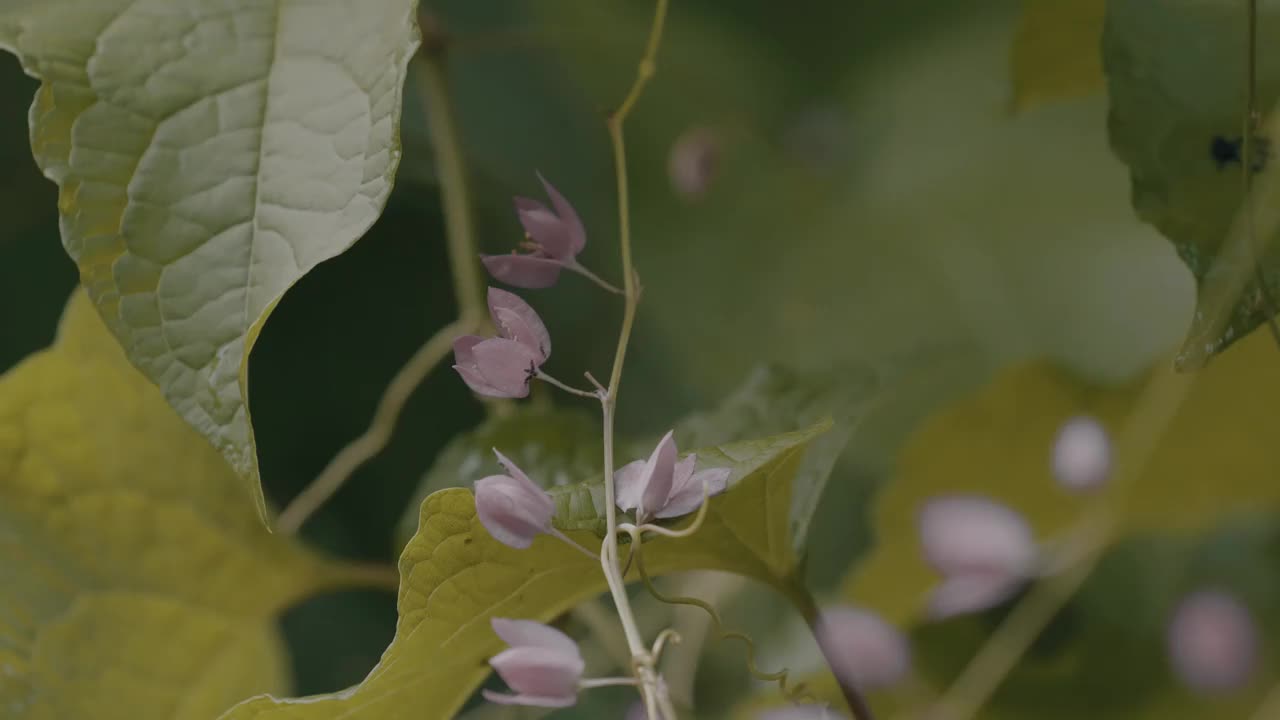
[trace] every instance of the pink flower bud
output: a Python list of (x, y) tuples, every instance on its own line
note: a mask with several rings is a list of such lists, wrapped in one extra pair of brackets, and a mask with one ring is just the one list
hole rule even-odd
[(519, 549), (528, 548), (537, 534), (551, 532), (554, 503), (550, 496), (533, 482), (524, 472), (495, 449), (496, 456), (509, 474), (488, 476), (475, 482), (475, 497), (477, 516), (493, 538), (508, 546)]
[(1060, 484), (1068, 489), (1078, 491), (1095, 489), (1105, 483), (1109, 477), (1111, 468), (1111, 451), (1109, 438), (1104, 428), (1092, 417), (1077, 417), (1066, 422), (1060, 429), (1056, 439), (1052, 457), (1053, 473)]
[(730, 471), (726, 468), (712, 468), (695, 473), (696, 456), (692, 454), (677, 462), (677, 450), (673, 435), (670, 430), (658, 444), (648, 461), (635, 461), (617, 470), (614, 476), (617, 505), (624, 510), (637, 509), (637, 522), (643, 523), (652, 518), (664, 519), (683, 516), (697, 510), (702, 502), (705, 482), (708, 497), (725, 491)]
[(573, 206), (549, 183), (539, 175), (554, 210), (537, 201), (526, 198), (516, 198), (515, 205), (518, 217), (533, 248), (529, 254), (483, 255), (482, 261), (486, 268), (497, 279), (517, 287), (542, 288), (554, 285), (562, 267), (576, 263), (576, 256), (584, 249), (586, 241), (585, 229)]
[(862, 690), (872, 691), (890, 687), (902, 681), (910, 671), (911, 657), (909, 645), (901, 633), (872, 612), (846, 606), (823, 609), (816, 631), (819, 646), (836, 676), (842, 684)]
[(455, 369), (471, 389), (481, 395), (505, 398), (520, 398), (528, 396), (530, 381), (550, 355), (551, 341), (545, 325), (535, 311), (519, 297), (509, 292), (491, 287), (488, 292), (489, 309), (499, 337), (487, 339), (476, 336), (463, 336), (454, 341)]
[(577, 644), (565, 634), (551, 627), (538, 622), (494, 617), (491, 621), (494, 632), (511, 647), (491, 658), (489, 663), (516, 694), (506, 694), (483, 690), (483, 696), (490, 701), (501, 704), (549, 707), (567, 707), (576, 703), (579, 682), (585, 667)]
[(951, 496), (928, 501), (918, 517), (921, 540), (926, 558), (946, 579), (931, 598), (930, 612), (936, 618), (977, 611), (999, 603), (1013, 593), (1022, 582), (1035, 574), (1038, 561), (1038, 550), (1030, 528), (1021, 516), (1007, 507), (977, 496)]
[(1230, 594), (1217, 590), (1201, 590), (1188, 595), (1179, 604), (1169, 625), (1167, 638), (1170, 663), (1177, 676), (1192, 690), (1207, 694), (1227, 693), (1245, 686), (1253, 676), (1258, 660), (1258, 632), (1248, 609)]

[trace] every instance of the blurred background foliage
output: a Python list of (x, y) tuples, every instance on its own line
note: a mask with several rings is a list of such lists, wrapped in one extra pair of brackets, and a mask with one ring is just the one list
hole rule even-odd
[[(1056, 90), (1017, 96), (1010, 62), (1024, 5), (1016, 0), (833, 3), (822, 0), (675, 0), (655, 81), (628, 124), (637, 262), (646, 289), (620, 404), (620, 431), (639, 439), (662, 431), (693, 410), (712, 408), (764, 362), (872, 384), (871, 402), (838, 465), (814, 520), (808, 571), (820, 599), (833, 600), (872, 544), (909, 527), (871, 528), (872, 501), (893, 472), (898, 450), (921, 420), (1016, 364), (1039, 359), (1100, 393), (1132, 382), (1179, 344), (1191, 318), (1195, 284), (1170, 244), (1134, 215), (1127, 172), (1108, 147), (1106, 95), (1098, 83), (1065, 82)], [(509, 200), (514, 193), (538, 196), (537, 170), (575, 202), (589, 230), (584, 263), (610, 279), (617, 276), (613, 175), (603, 118), (630, 82), (650, 18), (650, 4), (636, 0), (446, 0), (424, 4), (451, 37), (450, 72), (475, 184), (480, 239), (485, 252), (505, 252), (521, 237)], [(354, 249), (305, 276), (274, 312), (251, 361), (253, 407), (267, 496), (281, 505), (312, 479), (339, 448), (363, 429), (388, 378), (453, 311), (438, 198), (421, 100), (411, 76), (402, 131), (405, 157), (385, 216)], [(1117, 547), (999, 696), (988, 717), (1080, 717), (1096, 703), (1125, 718), (1137, 709), (1177, 708), (1176, 717), (1238, 717), (1252, 699), (1222, 706), (1192, 703), (1173, 690), (1161, 656), (1163, 618), (1173, 594), (1202, 575), (1236, 583), (1269, 628), (1279, 621), (1275, 529), (1261, 503), (1247, 522), (1207, 522), (1211, 535), (1141, 535)], [(24, 111), (36, 86), (7, 58), (0, 68), (0, 197), (7, 228), (0, 236), (0, 367), (49, 343), (76, 273), (57, 242), (56, 192), (30, 160)], [(346, 557), (390, 561), (398, 550), (396, 526), (443, 447), (482, 421), (482, 410), (450, 372), (441, 369), (414, 395), (390, 448), (362, 470), (305, 529), (307, 539)], [(334, 690), (359, 681), (395, 631), (394, 598), (378, 593), (350, 593), (312, 599), (284, 617), (302, 693)], [(572, 276), (556, 290), (527, 294), (556, 336), (549, 372), (570, 379), (589, 367), (602, 378), (612, 354), (619, 306)], [(816, 669), (818, 654), (785, 605), (762, 589), (739, 582), (726, 595), (728, 618), (767, 640), (769, 664)], [(924, 688), (954, 676), (1003, 609), (914, 630)], [(1050, 452), (1043, 433), (1009, 434), (1009, 460), (994, 452), (966, 463), (932, 464), (937, 489), (979, 488), (1013, 458)], [(711, 646), (696, 685), (700, 706), (729, 707), (753, 694), (735, 647)], [(710, 141), (707, 186), (694, 197), (680, 192), (668, 176), (671, 148), (690, 136)], [(1096, 67), (1096, 43), (1032, 44), (1041, 62)], [(621, 717), (626, 694), (603, 693), (555, 717)], [(1274, 456), (1231, 471), (1256, 474), (1240, 482), (1274, 483)], [(1027, 396), (1024, 417), (1057, 417), (1058, 410)], [(1280, 359), (1268, 344), (1254, 353), (1260, 366)], [(1228, 406), (1205, 409), (1209, 426), (1234, 411)], [(1266, 421), (1270, 395), (1242, 423)], [(914, 477), (913, 492), (929, 493), (929, 477)], [(1238, 377), (1249, 393), (1248, 367)]]

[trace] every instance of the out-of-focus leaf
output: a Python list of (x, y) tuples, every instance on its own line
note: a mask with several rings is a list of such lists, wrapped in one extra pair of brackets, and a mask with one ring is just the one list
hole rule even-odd
[[(1158, 228), (1173, 245), (1198, 282), (1200, 301), (1178, 363), (1186, 367), (1197, 367), (1265, 322), (1276, 311), (1271, 300), (1280, 297), (1280, 255), (1271, 236), (1252, 238), (1255, 249), (1219, 270), (1223, 273), (1240, 272), (1239, 264), (1261, 260), (1261, 284), (1252, 275), (1226, 326), (1220, 330), (1211, 324), (1205, 304), (1228, 233), (1242, 206), (1247, 75), (1245, 63), (1247, 5), (1225, 1), (1181, 0), (1108, 0), (1103, 50), (1110, 100), (1109, 129), (1112, 149), (1131, 171), (1133, 207), (1141, 218)], [(1257, 59), (1257, 110), (1269, 114), (1280, 94), (1280, 56), (1260, 49)], [(1261, 180), (1272, 175), (1274, 146), (1280, 139), (1263, 133), (1257, 136), (1252, 163)], [(1280, 30), (1280, 2), (1258, 2), (1258, 38), (1273, 38)], [(1278, 202), (1274, 190), (1255, 199), (1259, 211), (1271, 208)]]
[[(487, 621), (494, 615), (547, 621), (606, 588), (598, 563), (550, 536), (540, 536), (529, 550), (515, 550), (493, 540), (476, 518), (472, 493), (462, 488), (436, 492), (423, 503), (418, 531), (401, 556), (400, 621), (395, 638), (380, 662), (360, 686), (342, 693), (298, 700), (261, 697), (246, 702), (224, 715), (224, 720), (310, 720), (358, 716), (372, 720), (413, 716), (425, 720), (450, 718), (490, 671), (484, 660), (502, 648)], [(795, 558), (787, 532), (787, 509), (792, 484), (806, 446), (829, 428), (829, 423), (780, 436), (697, 450), (701, 466), (731, 467), (730, 490), (712, 499), (704, 526), (691, 538), (676, 540), (661, 538), (644, 544), (645, 563), (653, 575), (692, 569), (723, 569), (760, 579), (789, 594), (794, 591)], [(600, 537), (588, 531), (569, 531), (568, 535), (589, 548), (597, 547)]]
[(548, 488), (575, 483), (598, 473), (602, 458), (600, 421), (583, 410), (525, 404), (517, 407), (512, 414), (488, 419), (474, 430), (455, 437), (438, 455), (425, 475), (398, 529), (401, 548), (416, 533), (421, 503), (432, 493), (450, 487), (469, 487), (478, 479), (501, 472), (493, 452), (495, 448), (511, 459), (533, 479)]
[(274, 624), (274, 614), (317, 589), (343, 582), (343, 571), (262, 527), (239, 480), (214, 449), (172, 412), (157, 389), (131, 367), (85, 294), (79, 291), (69, 303), (54, 346), (27, 359), (0, 379), (0, 578), (0, 714), (7, 718), (93, 718), (103, 720), (195, 720), (212, 717), (251, 694), (288, 688), (288, 663)]
[(0, 46), (19, 56), (27, 72), (43, 81), (30, 111), (32, 152), (45, 174), (59, 185), (62, 238), (98, 310), (134, 364), (156, 383), (180, 415), (215, 445), (241, 476), (266, 519), (247, 401), (247, 357), (270, 311), (290, 285), (317, 264), (346, 250), (379, 217), (401, 153), (397, 136), (404, 70), (417, 45), (413, 0), (350, 0), (239, 2), (214, 7), (200, 0), (137, 3), (133, 0), (50, 0), (9, 4), (0, 10)]
[(1026, 0), (1015, 32), (1010, 61), (1012, 77), (1011, 106), (1014, 112), (1022, 111), (1036, 104), (1089, 94), (1102, 88), (1104, 82), (1101, 59), (1101, 39), (1107, 0)]
[[(1272, 636), (1280, 619), (1280, 582), (1274, 573), (1259, 573), (1258, 568), (1274, 567), (1280, 556), (1280, 527), (1273, 512), (1237, 514), (1209, 533), (1141, 532), (1111, 547), (1083, 587), (1032, 644), (976, 718), (980, 720), (1016, 720), (1030, 717), (1067, 720), (1084, 716), (1109, 720), (1147, 719), (1196, 720), (1221, 717), (1250, 717), (1275, 679), (1277, 652), (1263, 641), (1254, 681), (1238, 691), (1217, 696), (1191, 693), (1172, 676), (1167, 665), (1167, 625), (1179, 599), (1188, 592), (1209, 587), (1226, 590), (1244, 601), (1259, 624), (1261, 638)], [(910, 628), (918, 687), (900, 692), (886, 691), (872, 695), (872, 704), (879, 715), (918, 714), (932, 696), (948, 687), (1011, 609), (1012, 602), (990, 610), (938, 623), (923, 623)], [(734, 718), (754, 718), (761, 708), (778, 705), (777, 693), (762, 693), (735, 708)], [(836, 704), (840, 693), (828, 672), (806, 680), (816, 696)]]
[[(850, 579), (845, 597), (871, 607), (904, 626), (914, 623), (926, 594), (939, 578), (922, 556), (916, 516), (925, 501), (943, 493), (978, 493), (1009, 505), (1027, 518), (1042, 541), (1070, 526), (1085, 500), (1060, 488), (1051, 478), (1050, 455), (1056, 431), (1065, 420), (1079, 413), (1090, 413), (1115, 433), (1132, 408), (1140, 383), (1118, 388), (1091, 386), (1043, 362), (1007, 370), (985, 389), (928, 419), (904, 448), (896, 476), (885, 486), (874, 507), (876, 546)], [(1236, 352), (1223, 356), (1202, 372), (1122, 512), (1123, 531), (1193, 531), (1213, 527), (1231, 514), (1280, 502), (1280, 451), (1271, 432), (1280, 419), (1280, 356), (1269, 337), (1259, 335), (1242, 342)]]

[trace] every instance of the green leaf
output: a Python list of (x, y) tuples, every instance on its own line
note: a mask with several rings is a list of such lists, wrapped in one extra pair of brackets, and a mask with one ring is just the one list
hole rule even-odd
[(1090, 94), (1103, 86), (1100, 45), (1107, 0), (1026, 0), (1016, 30), (1011, 53), (1012, 91), (1011, 106), (1014, 112), (1025, 110), (1036, 104)]
[(381, 214), (400, 155), (397, 134), (405, 68), (418, 43), (413, 0), (271, 0), (215, 9), (202, 0), (139, 3), (134, 0), (44, 0), (0, 8), (0, 47), (17, 54), (27, 72), (43, 81), (30, 111), (32, 152), (44, 173), (58, 184), (62, 238), (96, 307), (134, 364), (156, 383), (179, 414), (217, 447), (244, 481), (266, 519), (247, 401), (247, 357), (269, 313), (287, 289), (315, 265), (346, 250)]
[[(877, 498), (874, 509), (877, 545), (853, 573), (844, 592), (849, 600), (872, 607), (904, 627), (913, 624), (929, 591), (939, 579), (923, 557), (916, 522), (917, 511), (931, 496), (957, 492), (982, 494), (1022, 512), (1042, 540), (1055, 536), (1073, 523), (1087, 499), (1061, 489), (1051, 477), (1049, 457), (1058, 428), (1067, 419), (1082, 412), (1096, 416), (1114, 435), (1129, 414), (1144, 378), (1117, 389), (1088, 384), (1046, 363), (1031, 363), (1004, 372), (987, 387), (928, 419), (904, 448), (896, 474)], [(1235, 352), (1221, 356), (1202, 372), (1121, 511), (1122, 533), (1154, 531), (1201, 531), (1215, 526), (1231, 514), (1280, 502), (1280, 485), (1273, 481), (1280, 469), (1273, 430), (1280, 421), (1280, 368), (1271, 339), (1261, 333), (1242, 342)]]
[(274, 614), (317, 589), (343, 583), (345, 572), (262, 527), (237, 477), (210, 445), (172, 413), (156, 388), (132, 368), (84, 293), (77, 292), (68, 306), (54, 346), (29, 358), (0, 379), (0, 578), (0, 714), (7, 718), (94, 718), (100, 720), (197, 720), (211, 717), (251, 694), (288, 688), (288, 660), (274, 625)]
[(757, 368), (744, 383), (715, 410), (689, 416), (676, 426), (676, 435), (682, 447), (697, 447), (725, 443), (734, 438), (758, 436), (783, 432), (789, 427), (802, 426), (834, 418), (833, 429), (811, 442), (793, 484), (789, 521), (792, 546), (797, 553), (802, 552), (808, 537), (808, 529), (828, 480), (858, 425), (872, 407), (881, 387), (881, 376), (865, 367), (825, 372), (802, 372), (774, 365)]
[(521, 404), (509, 415), (490, 418), (472, 431), (458, 435), (441, 451), (423, 478), (409, 507), (398, 528), (401, 548), (406, 545), (417, 529), (421, 504), (431, 493), (450, 487), (470, 487), (478, 479), (501, 472), (492, 450), (497, 448), (510, 458), (532, 478), (547, 487), (569, 484), (599, 473), (602, 456), (600, 420), (584, 410)]
[[(489, 617), (501, 616), (549, 620), (606, 589), (598, 563), (550, 536), (540, 536), (529, 550), (515, 550), (493, 541), (475, 516), (473, 495), (466, 489), (446, 489), (431, 495), (423, 504), (418, 532), (401, 555), (400, 620), (395, 638), (379, 664), (359, 687), (341, 693), (299, 700), (264, 697), (250, 700), (224, 715), (224, 720), (309, 720), (357, 716), (371, 719), (401, 717), (409, 710), (423, 720), (451, 717), (490, 671), (484, 661), (502, 647), (488, 626)], [(654, 575), (693, 569), (725, 569), (762, 580), (792, 595), (796, 562), (787, 531), (787, 512), (792, 484), (807, 445), (830, 427), (826, 422), (791, 434), (697, 450), (701, 465), (731, 467), (730, 490), (712, 499), (704, 526), (691, 538), (680, 540), (659, 539), (644, 544), (645, 564)], [(598, 547), (599, 537), (590, 531), (568, 531), (568, 535), (589, 548)]]
[[(1109, 132), (1113, 150), (1130, 169), (1134, 210), (1168, 239), (1197, 280), (1199, 300), (1188, 337), (1179, 358), (1180, 366), (1198, 367), (1269, 319), (1280, 291), (1280, 257), (1271, 236), (1252, 238), (1261, 262), (1259, 277), (1251, 277), (1224, 328), (1214, 328), (1207, 305), (1215, 276), (1214, 265), (1222, 257), (1229, 230), (1241, 208), (1243, 193), (1243, 128), (1246, 111), (1247, 75), (1244, 56), (1247, 28), (1246, 5), (1225, 0), (1109, 0), (1107, 10), (1103, 49), (1110, 96)], [(1280, 56), (1259, 51), (1257, 70), (1257, 110), (1270, 114), (1280, 92)], [(1258, 9), (1258, 36), (1265, 39), (1280, 33), (1280, 3), (1261, 2)], [(1279, 139), (1258, 137), (1254, 167), (1268, 165), (1266, 144)], [(1277, 198), (1268, 194), (1257, 199), (1260, 206), (1273, 206)], [(1248, 257), (1230, 259), (1230, 264), (1255, 263), (1252, 251)], [(1222, 274), (1240, 271), (1226, 266)]]

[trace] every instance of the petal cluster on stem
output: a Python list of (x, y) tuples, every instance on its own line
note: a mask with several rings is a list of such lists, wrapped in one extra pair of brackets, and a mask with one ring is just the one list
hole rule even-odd
[(526, 247), (530, 252), (481, 256), (482, 263), (495, 279), (517, 287), (533, 289), (550, 287), (556, 283), (563, 268), (578, 269), (576, 257), (586, 245), (586, 232), (580, 217), (570, 203), (549, 183), (539, 174), (539, 178), (551, 202), (551, 208), (536, 200), (520, 197), (515, 198), (516, 211), (527, 237)]
[(585, 664), (577, 644), (563, 632), (539, 622), (493, 617), (490, 622), (494, 631), (510, 647), (489, 660), (490, 664), (515, 693), (509, 694), (484, 690), (483, 695), (489, 701), (502, 704), (550, 707), (567, 707), (575, 704)]
[(488, 288), (488, 305), (493, 323), (497, 330), (498, 337), (488, 338), (471, 335), (459, 337), (454, 343), (455, 363), (453, 367), (472, 390), (481, 395), (503, 398), (523, 398), (529, 394), (530, 382), (549, 357), (551, 350), (550, 336), (540, 317), (527, 303), (512, 293), (495, 288)]
[(673, 432), (669, 431), (658, 444), (648, 460), (637, 460), (626, 465), (616, 471), (614, 477), (617, 506), (625, 511), (636, 510), (637, 523), (642, 524), (651, 519), (664, 519), (682, 516), (697, 510), (702, 504), (704, 493), (709, 496), (725, 491), (730, 471), (726, 468), (710, 468), (695, 473), (696, 455), (691, 454), (679, 460)]

